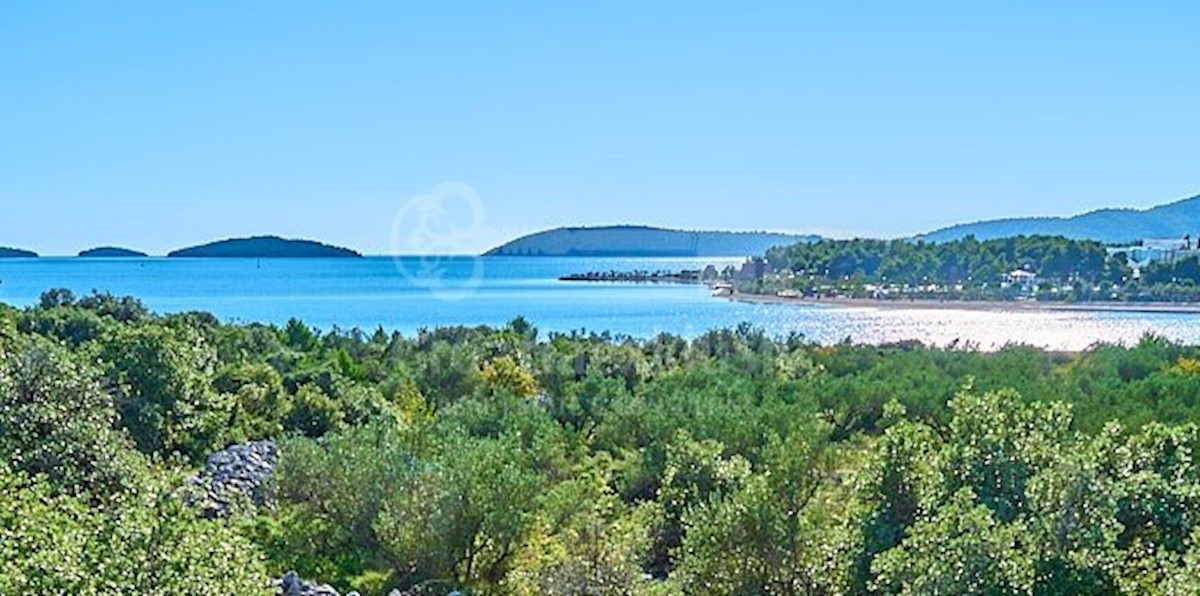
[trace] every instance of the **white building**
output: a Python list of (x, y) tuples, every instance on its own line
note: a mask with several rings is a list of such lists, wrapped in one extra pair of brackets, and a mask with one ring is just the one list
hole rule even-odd
[(1018, 287), (1022, 292), (1029, 293), (1036, 288), (1037, 280), (1037, 275), (1030, 271), (1019, 269), (1009, 272), (1005, 277), (1005, 285), (1002, 287)]
[(1107, 249), (1109, 256), (1124, 253), (1128, 266), (1139, 269), (1154, 263), (1172, 263), (1194, 257), (1200, 256), (1200, 238), (1194, 241), (1189, 236), (1182, 239), (1150, 239), (1144, 240), (1138, 245), (1111, 247)]

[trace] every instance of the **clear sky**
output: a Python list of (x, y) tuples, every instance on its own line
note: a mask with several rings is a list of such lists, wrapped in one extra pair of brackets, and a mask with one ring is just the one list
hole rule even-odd
[(954, 223), (1001, 216), (1067, 214), (1105, 206), (1151, 206), (1200, 193), (1200, 1), (968, 2), (355, 2), (247, 1), (155, 2), (0, 2), (0, 244), (65, 255), (96, 244), (118, 244), (155, 252), (223, 237), (260, 233), (311, 237), (377, 254), (391, 251), (392, 222), (412, 198), (447, 180), (468, 185), (478, 194), (484, 223), (454, 248), (479, 251), (516, 234), (553, 226), (635, 223), (687, 228), (792, 230), (840, 235), (907, 235)]

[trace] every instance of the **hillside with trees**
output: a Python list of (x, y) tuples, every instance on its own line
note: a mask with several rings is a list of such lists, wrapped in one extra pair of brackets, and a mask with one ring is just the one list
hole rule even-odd
[(1103, 209), (1071, 217), (1048, 217), (1014, 218), (955, 225), (918, 236), (919, 241), (938, 242), (959, 240), (972, 236), (980, 240), (986, 240), (1018, 236), (1058, 236), (1079, 240), (1090, 240), (1113, 244), (1129, 243), (1146, 239), (1181, 238), (1186, 235), (1200, 235), (1200, 196), (1190, 198), (1144, 210), (1130, 209)]
[[(0, 593), (147, 594), (207, 593), (270, 594), (270, 580), (295, 569), (304, 578), (367, 594), (779, 594), (1196, 594), (1200, 589), (1200, 382), (1200, 348), (1148, 337), (1133, 347), (1099, 345), (1075, 355), (1011, 346), (990, 354), (957, 347), (814, 345), (797, 336), (773, 338), (748, 326), (710, 332), (690, 341), (667, 335), (644, 341), (583, 333), (543, 335), (521, 318), (501, 328), (443, 328), (407, 336), (383, 331), (317, 331), (296, 320), (285, 325), (225, 324), (204, 313), (154, 315), (133, 298), (48, 291), (36, 307), (0, 311)], [(250, 497), (215, 504), (193, 496), (210, 471), (232, 467), (231, 445), (271, 477)]]

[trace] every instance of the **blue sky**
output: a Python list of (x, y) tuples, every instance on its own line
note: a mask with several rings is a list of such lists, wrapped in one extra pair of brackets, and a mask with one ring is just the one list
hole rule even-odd
[(0, 10), (0, 244), (65, 255), (95, 244), (120, 244), (155, 252), (227, 236), (268, 233), (317, 238), (377, 254), (392, 250), (392, 223), (411, 198), (449, 180), (476, 191), (485, 224), (457, 241), (456, 250), (482, 250), (513, 235), (557, 225), (636, 223), (691, 228), (796, 230), (841, 235), (907, 235), (954, 223), (1001, 216), (1069, 214), (1105, 206), (1148, 206), (1200, 194), (1200, 2), (661, 2), (244, 2), (5, 2)]

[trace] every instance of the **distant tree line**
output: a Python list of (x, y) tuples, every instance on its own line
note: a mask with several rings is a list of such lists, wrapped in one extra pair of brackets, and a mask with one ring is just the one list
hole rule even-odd
[(1021, 236), (1012, 238), (978, 241), (972, 237), (950, 242), (932, 243), (903, 240), (824, 240), (776, 248), (767, 253), (767, 258), (777, 268), (832, 278), (855, 277), (873, 281), (887, 280), (902, 283), (918, 284), (931, 281), (959, 283), (977, 280), (995, 282), (1013, 270), (1027, 270), (1050, 279), (1081, 279), (1093, 282), (1118, 282), (1128, 273), (1122, 260), (1110, 259), (1104, 245), (1090, 241), (1075, 241), (1060, 237)]
[(1009, 275), (1017, 270), (1037, 275), (1033, 293), (1042, 299), (1077, 300), (1200, 300), (1200, 261), (1194, 258), (1172, 263), (1154, 263), (1137, 272), (1127, 262), (1127, 256), (1119, 252), (1110, 255), (1108, 249), (1098, 242), (1043, 236), (1022, 236), (981, 241), (971, 237), (950, 242), (934, 243), (899, 240), (825, 240), (774, 248), (765, 255), (777, 273), (746, 285), (749, 291), (796, 289), (813, 292), (822, 288), (848, 294), (862, 294), (864, 285), (907, 287), (911, 293), (937, 297), (989, 299), (1011, 297), (1013, 293), (1003, 291)]

